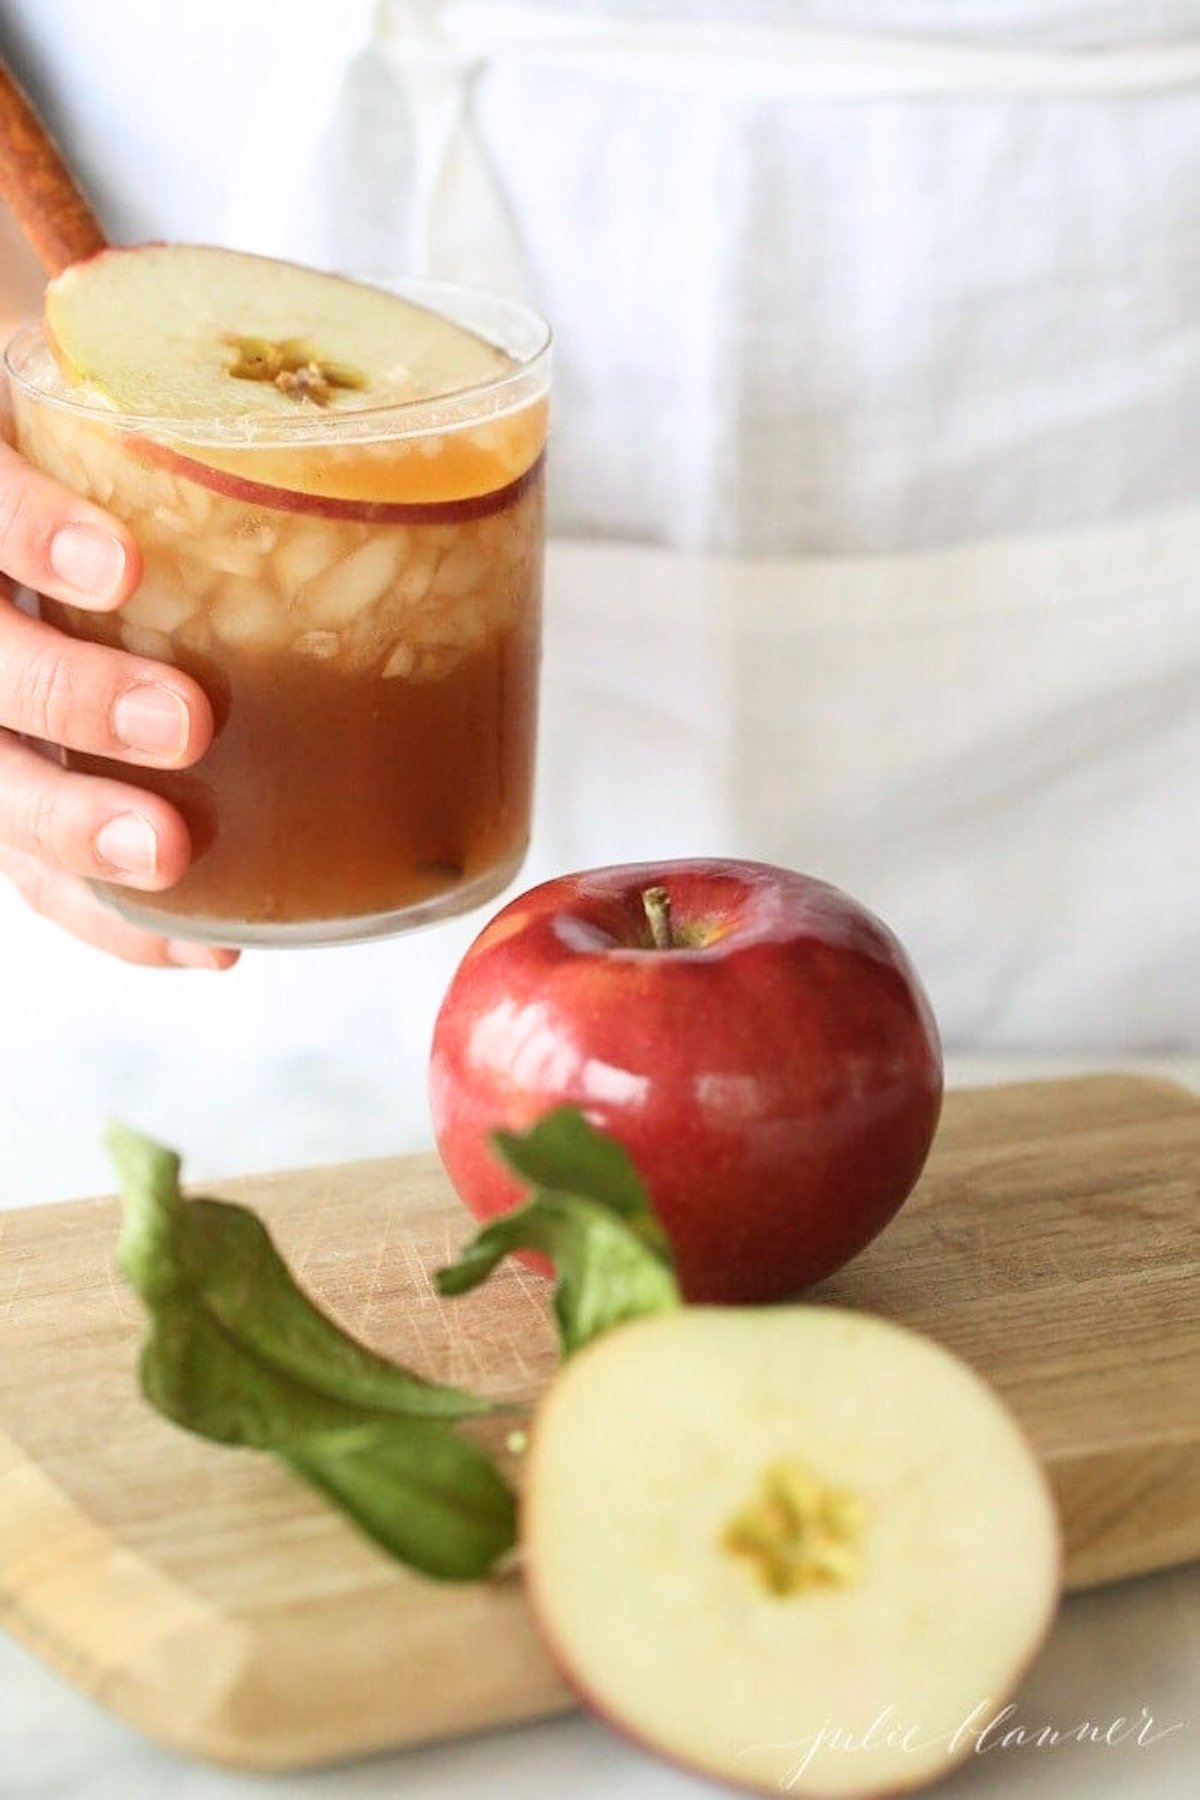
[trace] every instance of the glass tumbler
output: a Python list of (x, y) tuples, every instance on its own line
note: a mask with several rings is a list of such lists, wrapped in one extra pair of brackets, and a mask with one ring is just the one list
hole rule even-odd
[(130, 920), (170, 935), (229, 945), (310, 945), (382, 936), (471, 908), (499, 892), (518, 870), (528, 843), (536, 720), (543, 540), (543, 469), (549, 385), (549, 329), (525, 308), (445, 284), (400, 283), (392, 291), (442, 313), (503, 351), (494, 379), (440, 396), (351, 412), (306, 408), (293, 419), (254, 413), (208, 422), (120, 415), (64, 383), (36, 325), (19, 332), (6, 354), (19, 449), (42, 470), (123, 520), (143, 552), (145, 574), (132, 600), (108, 615), (42, 600), (41, 615), (64, 632), (175, 665), (197, 679), (212, 704), (216, 735), (202, 760), (187, 771), (153, 771), (64, 751), (67, 767), (108, 775), (161, 794), (178, 808), (191, 832), (192, 863), (176, 886), (153, 895), (97, 883), (101, 896)]

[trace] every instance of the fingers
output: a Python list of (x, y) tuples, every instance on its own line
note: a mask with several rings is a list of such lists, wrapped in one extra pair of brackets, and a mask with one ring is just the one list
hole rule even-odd
[(154, 767), (175, 768), (192, 765), (208, 748), (214, 727), (211, 706), (199, 684), (178, 670), (108, 647), (69, 639), (43, 622), (29, 618), (8, 606), (0, 606), (0, 727), (67, 748)]
[(0, 849), (0, 874), (5, 874), (32, 909), (85, 944), (141, 967), (223, 970), (232, 967), (238, 959), (237, 951), (162, 937), (130, 923), (97, 900), (84, 883), (75, 876), (49, 870), (31, 858)]
[(186, 825), (162, 798), (104, 779), (67, 773), (9, 735), (16, 732), (77, 751), (164, 769), (187, 767), (202, 756), (214, 732), (211, 706), (198, 684), (176, 670), (102, 646), (69, 640), (5, 602), (6, 578), (66, 604), (99, 612), (129, 600), (142, 576), (142, 557), (127, 529), (97, 506), (67, 491), (26, 463), (7, 442), (0, 441), (0, 867), (35, 911), (95, 947), (140, 966), (227, 968), (238, 959), (234, 951), (169, 939), (133, 925), (97, 900), (81, 877), (154, 892), (180, 880), (191, 855)]
[(97, 506), (71, 493), (31, 466), (9, 445), (0, 441), (0, 571), (17, 582), (66, 603), (95, 610), (107, 610), (129, 599), (143, 572), (140, 553), (127, 529)]
[(159, 796), (103, 778), (69, 773), (6, 734), (0, 733), (0, 844), (43, 863), (47, 868), (151, 891), (170, 886), (181, 878), (191, 857), (187, 827), (175, 809)]

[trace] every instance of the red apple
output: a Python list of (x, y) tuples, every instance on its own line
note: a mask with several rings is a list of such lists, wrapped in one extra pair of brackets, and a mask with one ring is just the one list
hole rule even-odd
[(435, 1027), (429, 1080), (439, 1153), (457, 1190), (477, 1218), (490, 1218), (523, 1198), (488, 1143), (496, 1126), (520, 1131), (556, 1105), (574, 1104), (629, 1151), (672, 1243), (683, 1293), (689, 1301), (756, 1302), (783, 1298), (837, 1270), (881, 1231), (916, 1183), (936, 1128), (942, 1093), (941, 1048), (929, 1003), (901, 945), (880, 921), (847, 895), (804, 874), (755, 863), (710, 859), (599, 869), (547, 881), (508, 904), (477, 937), (451, 983)]

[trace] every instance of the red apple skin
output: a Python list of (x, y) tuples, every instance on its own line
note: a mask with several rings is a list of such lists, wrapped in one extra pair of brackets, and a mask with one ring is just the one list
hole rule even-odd
[[(629, 1151), (672, 1242), (682, 1291), (690, 1302), (753, 1303), (783, 1299), (836, 1271), (869, 1243), (892, 1217), (917, 1181), (937, 1127), (943, 1087), (940, 1042), (930, 1006), (902, 946), (877, 918), (837, 889), (799, 873), (750, 862), (704, 859), (602, 869), (556, 878), (515, 899), (484, 928), (456, 972), (435, 1025), (430, 1070), (431, 1109), (439, 1151), (453, 1185), (476, 1218), (487, 1220), (525, 1197), (489, 1146), (494, 1128), (523, 1129), (556, 1105), (573, 1104)], [(655, 885), (667, 889), (678, 947), (652, 948), (641, 895)]]
[(409, 502), (360, 500), (265, 484), (206, 463), (151, 440), (130, 440), (131, 452), (146, 463), (191, 480), (215, 493), (250, 506), (366, 523), (418, 525), (461, 522), (486, 517), (509, 506), (539, 476), (544, 465), (544, 451), (519, 477), (487, 493), (441, 501)]

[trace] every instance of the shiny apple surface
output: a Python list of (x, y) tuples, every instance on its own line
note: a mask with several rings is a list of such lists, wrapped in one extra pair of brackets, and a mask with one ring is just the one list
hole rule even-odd
[[(630, 1151), (672, 1241), (683, 1289), (689, 1300), (740, 1302), (781, 1299), (840, 1268), (881, 1230), (910, 1192), (928, 1154), (940, 1110), (943, 1068), (936, 1024), (914, 969), (894, 934), (850, 896), (802, 874), (754, 863), (706, 859), (595, 870), (548, 881), (510, 903), (481, 933), (455, 975), (436, 1025), (431, 1062), (431, 1103), (439, 1150), (455, 1187), (478, 1217), (487, 1218), (517, 1202), (521, 1193), (489, 1148), (491, 1129), (524, 1127), (556, 1104), (575, 1104)], [(654, 946), (643, 897), (657, 887), (669, 895), (672, 944)]]

